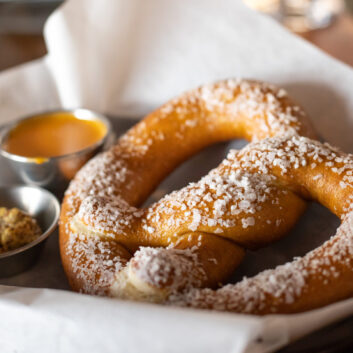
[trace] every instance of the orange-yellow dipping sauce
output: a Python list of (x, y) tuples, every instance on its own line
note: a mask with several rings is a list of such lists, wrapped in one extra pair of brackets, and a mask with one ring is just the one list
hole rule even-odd
[(79, 151), (94, 144), (103, 138), (107, 133), (107, 128), (105, 124), (98, 120), (88, 120), (80, 119), (73, 114), (68, 112), (60, 112), (41, 115), (25, 120), (21, 122), (9, 132), (8, 136), (3, 145), (4, 150), (10, 153), (31, 158), (45, 158), (59, 156)]

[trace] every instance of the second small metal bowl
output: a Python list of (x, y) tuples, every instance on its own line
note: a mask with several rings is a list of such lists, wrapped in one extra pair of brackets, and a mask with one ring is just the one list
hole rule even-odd
[[(87, 109), (63, 109), (47, 112), (45, 112), (21, 119), (12, 124), (5, 126), (0, 132), (0, 153), (4, 158), (20, 181), (26, 184), (42, 187), (54, 192), (57, 196), (62, 196), (69, 182), (80, 168), (91, 158), (110, 144), (113, 137), (111, 130), (111, 125), (109, 121), (105, 116)], [(2, 146), (9, 132), (16, 126), (24, 120), (43, 115), (54, 113), (62, 113), (60, 112), (70, 113), (79, 118), (87, 120), (97, 120), (103, 123), (107, 129), (106, 135), (96, 143), (77, 152), (55, 157), (45, 158), (43, 162), (38, 163), (35, 158), (30, 158), (10, 153), (3, 149)]]
[(6, 277), (14, 275), (24, 271), (36, 262), (45, 242), (50, 234), (52, 234), (57, 225), (60, 213), (60, 206), (58, 201), (55, 196), (46, 190), (40, 188), (27, 186), (6, 186), (0, 187), (0, 207), (4, 207), (11, 208), (15, 207), (24, 211), (34, 218), (38, 223), (43, 233), (34, 241), (17, 249), (0, 254), (0, 277)]

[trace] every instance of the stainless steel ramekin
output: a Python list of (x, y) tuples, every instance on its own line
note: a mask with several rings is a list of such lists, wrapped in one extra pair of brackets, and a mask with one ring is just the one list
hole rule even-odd
[[(20, 180), (26, 184), (42, 187), (54, 192), (57, 196), (61, 196), (65, 190), (69, 182), (80, 168), (91, 158), (96, 154), (105, 148), (112, 142), (113, 136), (110, 122), (105, 116), (87, 109), (60, 109), (58, 110), (45, 112), (27, 117), (19, 120), (12, 124), (7, 125), (2, 128), (0, 132), (0, 153), (9, 164), (13, 171)], [(105, 136), (96, 143), (86, 148), (76, 152), (67, 154), (60, 156), (40, 159), (40, 163), (38, 163), (38, 159), (26, 157), (10, 153), (2, 147), (10, 131), (24, 120), (26, 120), (41, 116), (61, 112), (68, 112), (81, 119), (101, 121), (107, 127), (107, 132)]]
[(4, 207), (11, 208), (16, 207), (26, 212), (36, 219), (43, 232), (36, 240), (28, 244), (17, 249), (0, 254), (0, 277), (6, 277), (14, 275), (24, 271), (34, 264), (38, 258), (45, 242), (50, 234), (52, 234), (57, 225), (60, 213), (60, 204), (56, 197), (48, 191), (38, 187), (22, 186), (2, 186), (0, 189), (0, 207)]

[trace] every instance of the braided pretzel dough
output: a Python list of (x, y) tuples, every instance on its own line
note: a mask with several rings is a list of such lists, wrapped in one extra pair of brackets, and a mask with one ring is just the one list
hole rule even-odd
[(171, 303), (196, 307), (256, 314), (300, 312), (319, 307), (353, 296), (353, 155), (343, 153), (327, 144), (297, 136), (289, 138), (284, 137), (267, 139), (260, 142), (251, 144), (240, 151), (231, 151), (226, 161), (222, 162), (224, 166), (231, 165), (247, 172), (274, 177), (277, 183), (306, 199), (316, 200), (325, 206), (340, 218), (342, 222), (335, 235), (321, 246), (294, 261), (263, 272), (254, 277), (242, 281), (234, 285), (228, 285), (216, 291), (209, 289), (195, 289), (181, 295), (176, 295), (170, 298)]
[(257, 141), (267, 137), (297, 134), (314, 137), (303, 111), (289, 99), (283, 90), (260, 82), (229, 80), (199, 88), (171, 101), (151, 114), (125, 134), (112, 149), (91, 160), (77, 175), (70, 185), (63, 202), (60, 229), (60, 246), (63, 265), (72, 288), (82, 292), (156, 301), (164, 300), (170, 293), (194, 287), (214, 287), (228, 277), (238, 265), (244, 256), (245, 249), (263, 246), (283, 236), (295, 223), (305, 209), (305, 201), (293, 190), (273, 175), (240, 168), (227, 160), (199, 181), (167, 196), (147, 209), (137, 209), (162, 179), (183, 161), (203, 148), (216, 142), (237, 138), (245, 138), (251, 141)]

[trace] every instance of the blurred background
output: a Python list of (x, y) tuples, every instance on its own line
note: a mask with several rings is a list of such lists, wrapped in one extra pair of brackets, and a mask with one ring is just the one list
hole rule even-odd
[[(273, 18), (298, 35), (311, 42), (332, 56), (348, 64), (353, 66), (353, 0), (233, 0), (242, 1), (251, 8)], [(42, 35), (43, 26), (46, 19), (54, 9), (64, 1), (58, 0), (0, 0), (0, 70), (8, 68), (39, 57), (45, 54), (45, 47)]]

